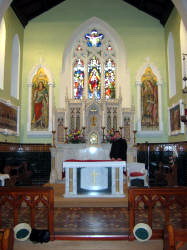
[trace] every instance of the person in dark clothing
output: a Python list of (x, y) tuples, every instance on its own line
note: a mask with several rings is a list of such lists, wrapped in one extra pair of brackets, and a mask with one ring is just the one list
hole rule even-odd
[(115, 131), (114, 138), (113, 142), (112, 143), (110, 154), (111, 161), (112, 160), (121, 160), (126, 161), (127, 159), (127, 143), (125, 139), (122, 139), (119, 131)]

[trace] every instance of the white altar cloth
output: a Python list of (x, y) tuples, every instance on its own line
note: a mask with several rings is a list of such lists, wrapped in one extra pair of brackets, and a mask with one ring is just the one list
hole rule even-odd
[(79, 160), (74, 160), (68, 161), (63, 162), (63, 167), (65, 170), (65, 193), (64, 197), (70, 198), (75, 197), (106, 197), (125, 197), (123, 187), (123, 172), (126, 167), (126, 161), (117, 161), (103, 160), (105, 161), (98, 160), (94, 161), (94, 160), (83, 161)]

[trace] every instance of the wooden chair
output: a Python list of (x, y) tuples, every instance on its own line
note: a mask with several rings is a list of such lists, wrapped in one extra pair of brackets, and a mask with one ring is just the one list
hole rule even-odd
[(143, 182), (143, 186), (148, 186), (148, 180), (147, 182), (148, 176), (146, 168), (145, 170), (145, 165), (146, 164), (137, 162), (133, 162), (131, 163), (127, 163), (127, 180), (128, 186), (132, 186), (132, 181), (135, 180), (142, 180)]
[(165, 229), (164, 232), (164, 250), (175, 250), (180, 249), (186, 242), (187, 244), (187, 229), (178, 228), (174, 228), (171, 224), (168, 224)]

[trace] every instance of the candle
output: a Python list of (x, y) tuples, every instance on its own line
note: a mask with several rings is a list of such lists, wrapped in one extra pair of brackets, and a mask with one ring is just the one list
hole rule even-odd
[(134, 132), (136, 129), (136, 121), (134, 116)]
[(66, 128), (68, 124), (67, 121), (67, 112), (65, 110), (65, 126)]
[(123, 126), (123, 121), (122, 112), (120, 116), (120, 122), (122, 128)]
[(55, 131), (56, 127), (55, 119), (55, 115), (53, 113), (52, 122), (52, 130)]
[(102, 121), (102, 125), (104, 128), (105, 124), (105, 114), (103, 109)]
[(84, 128), (85, 124), (85, 110), (83, 108), (82, 119), (82, 125)]

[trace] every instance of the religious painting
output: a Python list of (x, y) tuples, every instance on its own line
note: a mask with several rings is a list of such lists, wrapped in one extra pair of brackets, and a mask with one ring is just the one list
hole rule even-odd
[(181, 123), (181, 105), (183, 104), (179, 103), (174, 106), (170, 108), (169, 109), (169, 119), (170, 129), (170, 133), (171, 135), (175, 135), (181, 133), (183, 129), (183, 125)]
[(108, 59), (105, 64), (105, 95), (106, 99), (114, 99), (115, 97), (115, 64), (113, 60), (109, 59)]
[(18, 132), (18, 108), (15, 106), (9, 104), (5, 102), (0, 102), (0, 132), (8, 134), (17, 134)]
[(73, 88), (74, 98), (77, 99), (82, 99), (83, 95), (84, 83), (84, 62), (82, 60), (78, 59), (75, 62), (73, 67), (74, 71), (73, 80), (74, 84)]
[(98, 59), (95, 56), (89, 61), (88, 66), (88, 98), (90, 99), (94, 98), (95, 99), (100, 99), (101, 97), (101, 65)]
[(49, 122), (49, 87), (48, 83), (49, 81), (47, 76), (43, 68), (39, 68), (37, 72), (34, 76), (32, 80), (32, 112), (31, 129), (37, 131), (46, 131), (48, 130)]
[(152, 71), (151, 67), (147, 67), (144, 74), (142, 75), (141, 80), (142, 83), (141, 88), (141, 124), (142, 130), (157, 130), (159, 129), (159, 125), (158, 106), (158, 92), (157, 79), (156, 75)]

